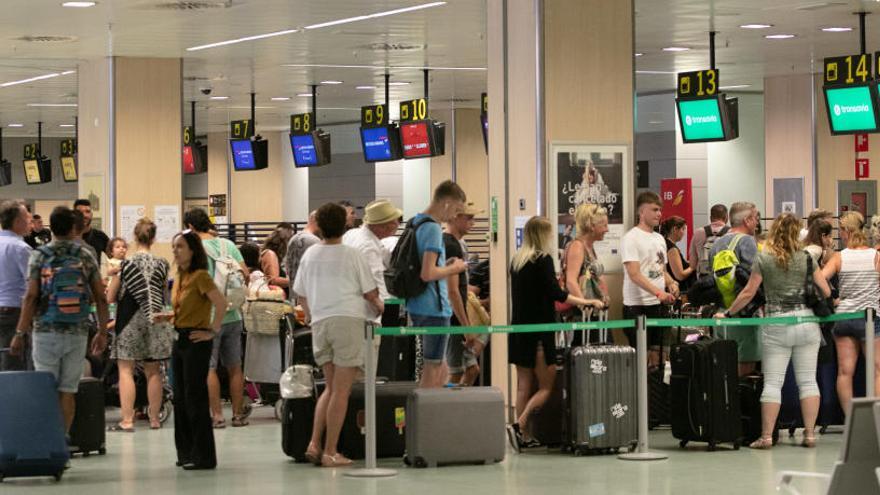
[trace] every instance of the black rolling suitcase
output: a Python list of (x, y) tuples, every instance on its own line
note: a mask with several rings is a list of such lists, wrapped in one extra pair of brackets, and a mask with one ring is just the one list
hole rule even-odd
[(737, 342), (727, 340), (702, 339), (696, 342), (674, 345), (672, 353), (672, 371), (670, 389), (672, 409), (672, 435), (681, 441), (680, 446), (685, 447), (689, 441), (707, 442), (710, 450), (714, 450), (718, 443), (732, 443), (735, 450), (739, 448), (742, 434), (742, 419), (739, 396), (739, 384), (737, 364)]
[(297, 462), (307, 462), (305, 455), (311, 436), (316, 403), (315, 397), (307, 397), (305, 398), (283, 399), (282, 404), (282, 451)]
[(69, 432), (71, 453), (86, 456), (96, 453), (102, 455), (106, 453), (105, 441), (106, 433), (104, 385), (101, 380), (94, 378), (83, 378), (80, 382), (78, 391), (75, 397), (76, 403), (75, 416)]
[[(376, 384), (376, 426), (377, 438), (376, 442), (378, 458), (402, 458), (405, 452), (406, 444), (405, 430), (406, 420), (406, 405), (408, 396), (416, 389), (417, 384), (413, 382), (387, 382)], [(358, 383), (353, 386), (344, 423), (340, 435), (338, 450), (351, 459), (365, 459), (365, 417), (364, 384)]]
[(381, 336), (377, 365), (377, 376), (392, 382), (405, 381), (416, 381), (416, 336)]

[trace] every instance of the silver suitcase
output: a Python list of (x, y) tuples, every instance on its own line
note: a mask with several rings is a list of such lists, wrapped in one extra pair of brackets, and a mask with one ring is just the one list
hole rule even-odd
[[(567, 370), (567, 387), (568, 398), (567, 409), (569, 414), (568, 431), (569, 446), (576, 455), (591, 452), (616, 452), (623, 447), (633, 450), (638, 444), (636, 353), (632, 347), (609, 345), (587, 345), (571, 349)], [(607, 330), (600, 330), (600, 341), (607, 342)], [(607, 321), (607, 311), (599, 314), (599, 320)]]
[(504, 400), (501, 391), (493, 387), (456, 387), (458, 388), (417, 389), (408, 397), (406, 411), (406, 464), (418, 467), (434, 467), (443, 464), (483, 463), (488, 464), (503, 461), (505, 454), (505, 433)]

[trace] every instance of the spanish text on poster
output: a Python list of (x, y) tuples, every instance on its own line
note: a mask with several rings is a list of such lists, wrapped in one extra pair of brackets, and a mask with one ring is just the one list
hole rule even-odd
[(157, 205), (154, 209), (154, 216), (157, 227), (157, 242), (170, 243), (175, 235), (180, 231), (180, 207), (176, 205)]
[(134, 238), (134, 230), (138, 221), (145, 216), (146, 211), (144, 205), (120, 205), (120, 212), (119, 221), (120, 229), (120, 236), (128, 241), (132, 241)]

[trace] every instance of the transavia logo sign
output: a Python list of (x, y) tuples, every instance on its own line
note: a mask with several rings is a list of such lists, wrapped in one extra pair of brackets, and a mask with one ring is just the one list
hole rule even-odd
[(703, 116), (695, 116), (687, 115), (685, 118), (685, 122), (688, 127), (695, 124), (704, 124), (717, 123), (719, 118), (715, 115)]
[(844, 105), (834, 104), (833, 111), (835, 116), (839, 116), (843, 114), (851, 113), (855, 113), (870, 112), (870, 108), (867, 104), (855, 105)]

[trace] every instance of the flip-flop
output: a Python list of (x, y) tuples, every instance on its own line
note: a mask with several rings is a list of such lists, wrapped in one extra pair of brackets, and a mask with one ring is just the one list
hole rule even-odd
[(213, 428), (216, 429), (223, 429), (226, 427), (226, 423), (225, 419), (221, 419), (223, 420), (215, 421), (213, 423)]
[(135, 431), (134, 427), (127, 427), (129, 428), (124, 427), (117, 423), (110, 426), (107, 429), (108, 432), (119, 432), (132, 433)]

